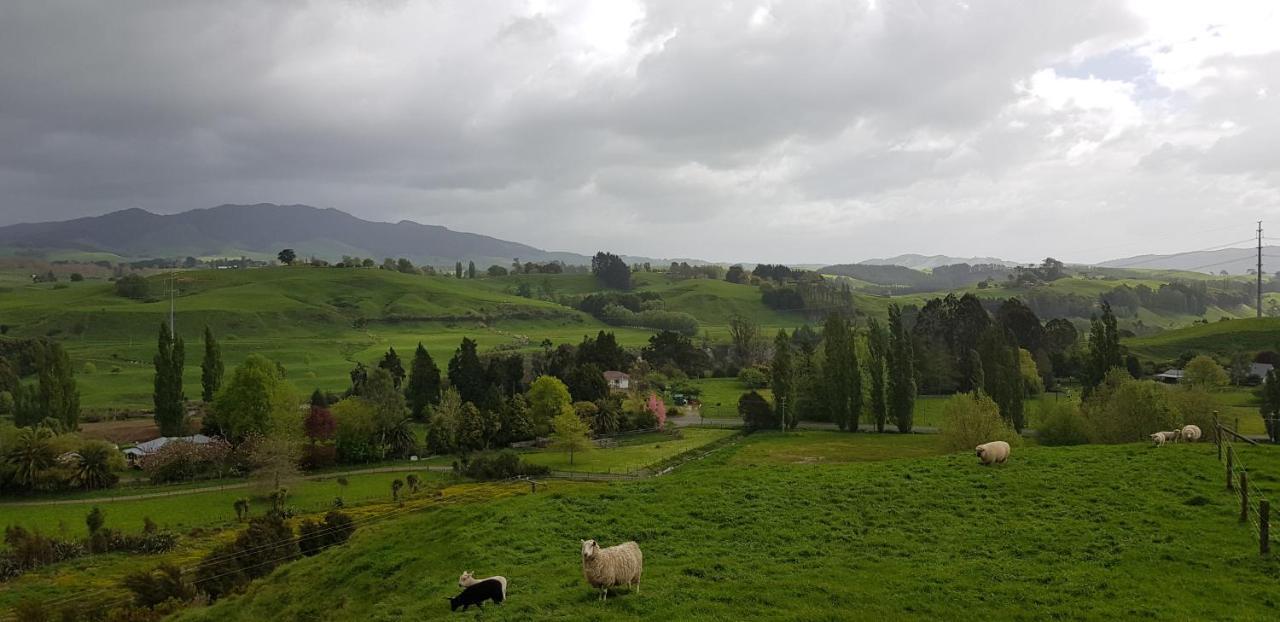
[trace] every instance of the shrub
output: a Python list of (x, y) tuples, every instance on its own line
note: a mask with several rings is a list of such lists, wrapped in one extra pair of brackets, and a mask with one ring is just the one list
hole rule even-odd
[(223, 475), (230, 470), (232, 454), (230, 444), (218, 439), (205, 444), (197, 444), (186, 442), (170, 442), (159, 450), (141, 459), (141, 467), (152, 483), (164, 483), (177, 482)]
[(1052, 400), (1043, 397), (1038, 404), (1037, 414), (1038, 422), (1036, 439), (1041, 445), (1052, 446), (1078, 445), (1088, 443), (1087, 426), (1075, 403), (1070, 400)]
[(312, 444), (303, 447), (302, 457), (300, 462), (303, 469), (308, 470), (312, 470), (324, 468), (335, 465), (337, 461), (337, 446), (330, 444)]
[(738, 402), (738, 411), (744, 422), (745, 427), (749, 430), (770, 429), (776, 429), (780, 427), (780, 422), (774, 410), (765, 398), (755, 391), (751, 391), (742, 395)]
[(1174, 413), (1176, 421), (1181, 425), (1196, 425), (1206, 432), (1210, 431), (1214, 426), (1213, 413), (1221, 406), (1208, 391), (1202, 388), (1189, 387), (1185, 389), (1170, 391), (1168, 396), (1170, 405)]
[(86, 375), (91, 375), (96, 373), (97, 369), (95, 364), (91, 362), (85, 362), (82, 368), (82, 373)]
[(496, 480), (522, 476), (542, 476), (549, 473), (550, 469), (546, 466), (531, 464), (520, 459), (519, 455), (509, 449), (497, 452), (482, 453), (474, 456), (461, 467), (462, 474), (473, 479), (482, 480)]
[(170, 600), (185, 602), (195, 598), (196, 591), (193, 585), (184, 578), (182, 569), (170, 563), (164, 563), (150, 570), (142, 570), (126, 575), (121, 584), (132, 593), (134, 602), (137, 606), (151, 608)]
[(943, 406), (943, 423), (941, 433), (944, 446), (951, 451), (972, 451), (975, 446), (989, 442), (1002, 440), (1014, 445), (1019, 439), (1018, 435), (1008, 423), (1001, 417), (998, 406), (990, 397), (981, 392), (957, 394), (948, 399)]
[(761, 389), (767, 387), (769, 383), (769, 377), (764, 371), (757, 367), (749, 367), (741, 369), (738, 374), (738, 378), (748, 389)]
[(1091, 442), (1104, 443), (1122, 443), (1146, 440), (1152, 432), (1169, 429), (1174, 425), (1175, 416), (1168, 402), (1166, 389), (1154, 382), (1134, 380), (1124, 369), (1113, 369), (1106, 376), (1103, 382), (1091, 394), (1084, 404), (1082, 410)]
[(139, 275), (131, 273), (120, 278), (115, 282), (116, 295), (136, 300), (142, 300), (147, 298), (149, 294), (149, 287), (147, 281)]
[(330, 511), (325, 516), (323, 521), (318, 521), (307, 519), (300, 523), (298, 544), (300, 552), (305, 556), (314, 556), (328, 547), (346, 542), (355, 530), (354, 520), (347, 514), (336, 511)]

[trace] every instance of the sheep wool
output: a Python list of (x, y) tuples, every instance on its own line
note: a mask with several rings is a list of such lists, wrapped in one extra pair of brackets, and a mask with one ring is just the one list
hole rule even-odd
[(629, 587), (634, 584), (637, 594), (639, 591), (640, 581), (643, 568), (643, 556), (637, 544), (633, 541), (603, 549), (593, 540), (583, 540), (582, 545), (582, 565), (584, 577), (591, 586), (601, 590), (601, 600), (606, 600), (609, 587), (625, 585)]
[(1193, 424), (1185, 425), (1181, 430), (1182, 439), (1191, 442), (1197, 441), (1201, 438), (1202, 434), (1201, 428)]
[(1176, 442), (1182, 435), (1182, 430), (1175, 430), (1173, 431), (1165, 431), (1153, 433), (1150, 437), (1157, 446), (1162, 446), (1168, 442)]
[(975, 453), (983, 465), (989, 465), (995, 463), (1004, 464), (1011, 453), (1010, 445), (1004, 441), (994, 441), (976, 446)]
[(465, 571), (459, 578), (458, 583), (459, 587), (467, 587), (483, 581), (492, 580), (496, 581), (500, 584), (502, 594), (505, 600), (507, 589), (507, 579), (502, 576), (494, 576), (483, 579), (476, 579), (471, 571)]

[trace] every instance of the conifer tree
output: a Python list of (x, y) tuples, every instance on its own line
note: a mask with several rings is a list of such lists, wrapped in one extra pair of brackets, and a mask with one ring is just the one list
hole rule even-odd
[(439, 403), (441, 391), (441, 384), (440, 371), (420, 341), (411, 364), (406, 395), (413, 419), (421, 421), (425, 420), (428, 406)]
[(182, 375), (184, 364), (184, 341), (170, 332), (170, 327), (166, 322), (162, 322), (159, 333), (157, 352), (153, 360), (155, 370), (153, 400), (155, 421), (163, 436), (180, 436), (186, 434), (185, 408), (182, 381)]
[(202, 384), (202, 398), (205, 403), (212, 403), (215, 395), (221, 385), (225, 370), (221, 357), (220, 347), (207, 325), (204, 332), (204, 355), (201, 366), (202, 372), (201, 380)]

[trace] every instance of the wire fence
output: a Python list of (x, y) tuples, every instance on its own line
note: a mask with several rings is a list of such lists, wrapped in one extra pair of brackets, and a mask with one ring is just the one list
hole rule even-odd
[(1239, 521), (1250, 525), (1258, 539), (1260, 555), (1268, 555), (1276, 538), (1271, 532), (1271, 500), (1249, 479), (1249, 471), (1237, 449), (1236, 441), (1257, 446), (1255, 441), (1225, 426), (1215, 416), (1214, 431), (1219, 460), (1225, 465), (1225, 486), (1240, 503)]

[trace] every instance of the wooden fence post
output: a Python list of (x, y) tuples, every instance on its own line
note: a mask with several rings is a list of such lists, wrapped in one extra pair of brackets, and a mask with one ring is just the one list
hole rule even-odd
[(1246, 471), (1242, 471), (1240, 475), (1240, 479), (1241, 509), (1240, 522), (1246, 522), (1248, 519), (1248, 496), (1247, 473)]
[(1218, 458), (1221, 463), (1222, 460), (1222, 442), (1221, 425), (1218, 416), (1218, 412), (1214, 410), (1214, 420), (1215, 442), (1217, 448)]
[(1270, 506), (1268, 500), (1264, 499), (1260, 501), (1259, 512), (1259, 516), (1260, 554), (1265, 555), (1269, 552), (1270, 548), (1269, 539), (1269, 526)]
[(1229, 491), (1233, 490), (1233, 456), (1234, 452), (1232, 447), (1228, 446), (1227, 450), (1226, 471), (1226, 487)]

